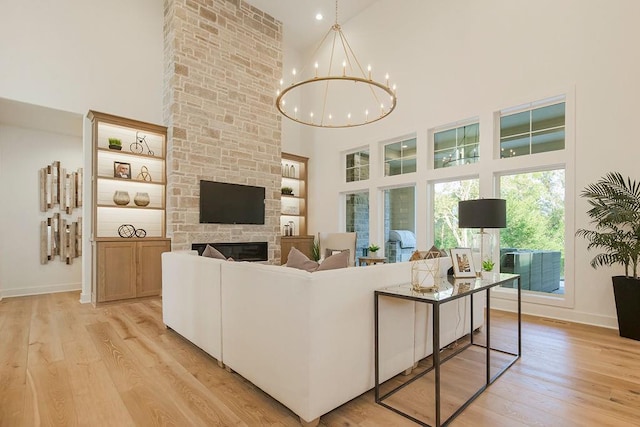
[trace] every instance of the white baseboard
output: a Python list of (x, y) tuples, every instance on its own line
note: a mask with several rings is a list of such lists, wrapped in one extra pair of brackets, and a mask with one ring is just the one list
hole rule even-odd
[[(617, 317), (598, 314), (589, 313), (561, 307), (546, 306), (523, 302), (522, 305), (522, 313), (537, 316), (577, 323), (614, 329), (618, 329)], [(502, 311), (515, 312), (516, 310), (512, 301), (492, 299), (491, 307)]]
[(15, 297), (35, 295), (74, 291), (79, 291), (83, 288), (81, 283), (69, 283), (67, 284), (50, 285), (42, 286), (21, 288), (9, 289), (3, 289), (0, 294), (0, 299), (7, 297)]
[(91, 295), (90, 293), (86, 293), (83, 291), (80, 296), (80, 303), (84, 303), (83, 304), (87, 303), (91, 303)]

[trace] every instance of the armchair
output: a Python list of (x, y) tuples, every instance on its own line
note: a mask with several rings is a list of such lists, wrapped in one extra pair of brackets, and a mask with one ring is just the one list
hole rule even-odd
[(331, 255), (335, 251), (341, 251), (347, 249), (349, 250), (349, 266), (355, 266), (356, 238), (358, 233), (354, 232), (334, 233), (327, 233), (319, 232), (318, 237), (320, 253), (320, 258), (323, 259)]

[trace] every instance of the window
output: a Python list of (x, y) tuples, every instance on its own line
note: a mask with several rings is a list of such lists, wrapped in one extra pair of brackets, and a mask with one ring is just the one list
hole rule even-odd
[(385, 253), (388, 262), (397, 262), (408, 261), (412, 254), (416, 250), (415, 237), (415, 186), (389, 189), (384, 191), (384, 221)]
[(369, 194), (367, 190), (363, 192), (353, 193), (346, 195), (346, 232), (356, 232), (357, 236), (355, 257), (365, 254), (364, 249), (369, 246)]
[(416, 155), (417, 151), (416, 138), (411, 139), (386, 145), (385, 144), (384, 150), (385, 166), (384, 164), (385, 176), (390, 176), (409, 173), (416, 172)]
[(346, 155), (346, 182), (360, 181), (369, 179), (369, 150), (364, 150)]
[(472, 241), (472, 229), (458, 229), (458, 202), (462, 200), (469, 200), (479, 198), (479, 179), (464, 180), (438, 183), (434, 184), (434, 243), (437, 248), (442, 249), (448, 249), (458, 247), (471, 247)]
[(500, 189), (501, 197), (507, 200), (507, 209), (508, 227), (500, 231), (500, 272), (521, 274), (522, 289), (526, 291), (560, 294), (564, 293), (565, 236), (565, 169), (552, 170), (501, 176), (500, 181)]
[(466, 164), (475, 163), (479, 161), (479, 122), (467, 125), (434, 133), (434, 161), (433, 165), (435, 169)]
[(553, 104), (509, 114), (502, 113), (500, 120), (500, 158), (519, 156), (551, 151), (563, 150), (565, 146), (565, 101)]

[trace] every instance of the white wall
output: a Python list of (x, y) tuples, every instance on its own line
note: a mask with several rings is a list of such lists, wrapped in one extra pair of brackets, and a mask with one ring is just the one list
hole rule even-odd
[[(2, 221), (0, 221), (0, 233), (2, 240), (0, 247), (0, 297), (45, 293), (81, 289), (81, 258), (74, 259), (72, 265), (67, 265), (57, 256), (47, 264), (40, 265), (40, 221), (45, 220), (60, 210), (58, 206), (44, 213), (39, 210), (39, 193), (38, 170), (58, 160), (69, 173), (82, 166), (82, 139), (78, 136), (73, 136), (23, 128), (0, 125), (0, 182), (4, 182), (0, 189), (0, 200), (2, 200)], [(75, 209), (71, 215), (61, 214), (61, 219), (74, 222), (80, 214), (80, 209)], [(54, 153), (47, 147), (55, 147)]]
[[(345, 130), (314, 130), (313, 168), (310, 179), (310, 234), (319, 230), (336, 230), (341, 226), (339, 192), (371, 186), (393, 185), (398, 180), (373, 178), (369, 183), (346, 185), (342, 173), (342, 152), (365, 145), (375, 150), (379, 141), (414, 133), (418, 136), (419, 156), (424, 161), (415, 177), (419, 193), (425, 194), (427, 181), (444, 177), (454, 172), (439, 172), (426, 168), (427, 130), (469, 117), (481, 117), (481, 135), (492, 138), (496, 135), (485, 128), (497, 110), (553, 95), (573, 92), (575, 96), (575, 126), (575, 160), (569, 157), (568, 166), (575, 170), (575, 180), (567, 192), (575, 205), (575, 215), (567, 218), (568, 236), (573, 236), (575, 229), (588, 226), (585, 201), (576, 196), (584, 186), (612, 170), (639, 179), (637, 164), (640, 147), (627, 130), (634, 125), (640, 91), (637, 78), (640, 73), (640, 56), (630, 47), (640, 36), (637, 18), (640, 14), (640, 2), (633, 0), (598, 2), (541, 0), (536, 2), (504, 0), (452, 0), (447, 2), (435, 0), (381, 0), (342, 27), (361, 63), (373, 61), (389, 71), (392, 81), (398, 84), (398, 108), (392, 115), (377, 124)], [(610, 278), (622, 270), (593, 270), (588, 264), (593, 254), (586, 252), (586, 242), (577, 240), (573, 268), (575, 295), (569, 308), (525, 304), (527, 312), (613, 327), (617, 327)], [(423, 201), (418, 217), (418, 244), (426, 245), (426, 205)], [(490, 178), (491, 171), (480, 165), (468, 173)], [(378, 227), (378, 212), (372, 211), (372, 225)], [(518, 166), (527, 166), (525, 159), (519, 161)], [(380, 158), (372, 151), (372, 162)]]
[(163, 59), (163, 3), (156, 0), (112, 0), (107, 2), (96, 0), (63, 0), (54, 2), (31, 0), (18, 1), (0, 0), (0, 56), (2, 63), (0, 70), (0, 96), (28, 103), (84, 114), (90, 109), (157, 123), (162, 121)]
[[(155, 0), (114, 0), (106, 2), (97, 0), (62, 0), (54, 2), (27, 0), (22, 1), (0, 0), (0, 97), (84, 115), (91, 109), (162, 125), (163, 90), (163, 2)], [(84, 234), (85, 245), (83, 260), (83, 291), (81, 299), (85, 302), (90, 301), (90, 280), (89, 233)], [(89, 202), (90, 150), (90, 133), (85, 119), (84, 128), (77, 131), (84, 134), (83, 140), (84, 162), (86, 181), (85, 201)], [(47, 145), (41, 149), (52, 160), (56, 158), (57, 145)], [(90, 210), (84, 209), (85, 230), (89, 229)]]

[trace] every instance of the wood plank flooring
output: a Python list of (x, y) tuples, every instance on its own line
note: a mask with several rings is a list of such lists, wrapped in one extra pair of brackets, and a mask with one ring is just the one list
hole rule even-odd
[[(218, 362), (162, 324), (161, 298), (116, 303), (96, 308), (78, 303), (79, 292), (4, 299), (0, 304), (0, 426), (151, 426), (160, 425), (195, 426), (299, 426), (296, 415), (237, 374), (228, 372), (218, 366)], [(463, 412), (451, 425), (466, 426), (640, 426), (640, 342), (620, 338), (616, 331), (531, 316), (523, 316), (523, 357)], [(321, 426), (411, 426), (415, 424), (374, 402), (372, 390), (321, 417)], [(448, 399), (443, 408), (445, 413), (472, 392), (484, 371), (483, 354), (471, 348), (445, 364), (443, 386)], [(432, 399), (427, 375), (392, 398), (406, 409), (419, 408)], [(493, 311), (492, 343), (509, 347), (515, 336), (512, 314)]]

